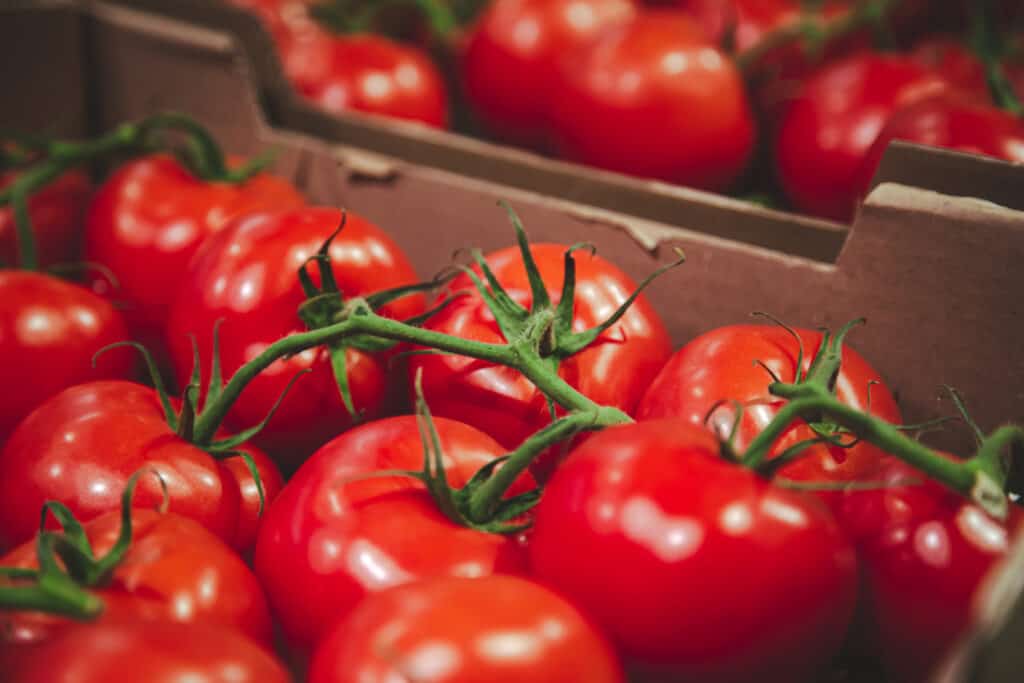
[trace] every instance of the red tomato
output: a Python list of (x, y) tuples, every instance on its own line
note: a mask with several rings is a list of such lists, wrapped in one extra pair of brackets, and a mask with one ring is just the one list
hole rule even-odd
[(609, 634), (622, 657), (655, 680), (688, 680), (712, 683), (757, 680), (765, 676), (790, 683), (813, 680), (840, 647), (853, 612), (857, 587), (857, 570), (853, 548), (828, 511), (814, 498), (774, 486), (754, 472), (721, 459), (714, 436), (682, 419), (668, 419), (607, 428), (576, 449), (552, 477), (537, 508), (529, 552), (535, 576), (567, 597)]
[[(434, 414), (459, 419), (490, 434), (509, 450), (552, 421), (546, 397), (528, 380), (515, 370), (456, 355), (420, 355), (410, 358), (410, 378), (422, 369), (423, 393)], [(559, 364), (559, 376), (598, 404), (618, 407), (627, 412), (633, 411), (643, 392), (671, 353), (671, 343), (663, 322), (642, 294), (617, 324), (605, 332), (592, 346)], [(624, 302), (637, 285), (610, 262), (582, 251), (577, 253), (574, 331), (581, 331), (601, 323)], [(456, 300), (429, 321), (425, 328), (483, 342), (504, 343), (503, 334), (489, 309), (466, 275), (461, 275), (449, 285), (452, 290), (470, 288), (471, 294)], [(507, 248), (488, 255), (486, 261), (511, 298), (528, 308), (532, 303), (528, 281), (519, 248)], [(563, 275), (563, 255), (567, 247), (554, 244), (533, 244), (531, 250), (552, 299), (557, 306)], [(541, 463), (537, 471), (543, 474), (549, 462)]]
[(889, 119), (868, 152), (860, 174), (863, 191), (866, 192), (888, 146), (895, 139), (997, 158), (1014, 163), (1024, 163), (1024, 119), (960, 93), (946, 93), (917, 101), (895, 112)]
[(135, 364), (131, 355), (115, 351), (99, 360), (94, 370), (91, 364), (92, 356), (106, 345), (127, 339), (128, 333), (121, 314), (106, 301), (85, 289), (43, 274), (26, 271), (0, 271), (0, 356), (3, 360), (2, 382), (9, 389), (0, 393), (0, 445), (7, 438), (21, 420), (40, 404), (63, 389), (89, 380), (129, 377)]
[(859, 172), (869, 149), (894, 111), (917, 100), (950, 87), (942, 76), (916, 63), (906, 56), (862, 52), (821, 67), (804, 82), (796, 99), (791, 102), (782, 116), (779, 133), (774, 143), (778, 174), (784, 190), (798, 209), (835, 220), (849, 220), (853, 215), (862, 190)]
[[(331, 441), (304, 463), (266, 514), (256, 545), (255, 567), (286, 636), (296, 648), (307, 652), (367, 594), (429, 576), (450, 575), (474, 578), (494, 573), (521, 573), (524, 563), (521, 549), (513, 539), (457, 526), (444, 516), (420, 482), (408, 477), (366, 477), (385, 469), (422, 470), (424, 457), (415, 416), (404, 416), (374, 422), (354, 428)], [(451, 486), (460, 487), (481, 467), (503, 453), (501, 447), (485, 434), (453, 420), (435, 419)], [(525, 492), (530, 484), (525, 476), (515, 493)]]
[(243, 184), (210, 183), (195, 178), (174, 159), (163, 154), (131, 160), (116, 170), (98, 190), (89, 209), (86, 226), (86, 260), (108, 266), (118, 278), (121, 287), (110, 296), (128, 304), (125, 313), (134, 334), (149, 343), (160, 339), (173, 298), (189, 260), (205, 238), (221, 229), (235, 216), (254, 211), (283, 209), (301, 206), (304, 200), (289, 183), (266, 174), (259, 174)]
[[(132, 542), (121, 563), (115, 568), (107, 585), (91, 590), (106, 603), (101, 619), (123, 618), (217, 624), (237, 630), (267, 648), (271, 645), (271, 621), (265, 598), (255, 576), (233, 550), (197, 523), (179, 515), (137, 509), (132, 511)], [(0, 612), (0, 632), (7, 640), (20, 646), (51, 639), (74, 623), (65, 618), (36, 612)], [(121, 528), (121, 510), (112, 510), (86, 524), (85, 531), (96, 557), (103, 557), (114, 546)], [(35, 540), (22, 545), (0, 559), (0, 566), (38, 569)]]
[(715, 47), (693, 21), (680, 12), (650, 10), (624, 26), (606, 32), (595, 44), (566, 58), (552, 124), (559, 153), (567, 159), (615, 171), (712, 190), (727, 190), (744, 170), (752, 154), (755, 135), (754, 121), (741, 75), (731, 60)]
[[(847, 492), (843, 513), (844, 525), (854, 532), (863, 575), (864, 595), (860, 605), (864, 630), (884, 665), (891, 683), (914, 683), (925, 680), (975, 620), (975, 609), (983, 581), (1007, 554), (1011, 534), (1016, 537), (1024, 520), (1024, 512), (1012, 504), (1008, 523), (994, 521), (980, 508), (899, 462), (882, 477), (891, 487), (876, 490)], [(916, 479), (916, 485), (899, 485)]]
[[(125, 381), (101, 381), (73, 386), (51, 398), (30, 414), (14, 431), (0, 455), (0, 520), (0, 549), (32, 539), (39, 524), (39, 511), (47, 500), (61, 500), (82, 523), (119, 507), (119, 498), (130, 475), (149, 465), (162, 476), (168, 488), (171, 511), (193, 519), (233, 546), (242, 550), (252, 545), (259, 522), (259, 491), (243, 459), (235, 457), (220, 461), (177, 436), (166, 421), (155, 390)], [(282, 485), (281, 476), (267, 456), (252, 446), (242, 445), (258, 466), (267, 502), (271, 501)], [(156, 477), (142, 477), (134, 499), (138, 506), (156, 505), (163, 497)]]
[(443, 77), (428, 56), (421, 49), (397, 43), (380, 35), (368, 34), (333, 36), (323, 32), (307, 33), (280, 46), (286, 74), (300, 93), (330, 113), (341, 114), (352, 110), (419, 122), (439, 128), (448, 126), (448, 94)]
[(209, 624), (184, 624), (172, 622), (144, 622), (120, 621), (78, 627), (32, 651), (32, 656), (19, 660), (9, 672), (8, 683), (135, 683), (180, 683), (200, 680), (206, 683), (287, 683), (291, 680), (281, 664), (264, 650), (236, 632)]
[[(638, 420), (679, 417), (696, 426), (703, 426), (710, 410), (720, 401), (738, 401), (746, 407), (733, 445), (740, 454), (769, 423), (787, 401), (772, 396), (767, 389), (772, 379), (764, 369), (753, 364), (757, 360), (763, 361), (782, 381), (795, 382), (799, 349), (798, 341), (784, 329), (775, 325), (735, 325), (717, 329), (701, 335), (678, 350), (650, 385), (636, 412)], [(871, 479), (889, 460), (885, 453), (867, 441), (850, 448), (816, 446), (780, 471), (781, 476), (800, 481), (843, 482)], [(902, 423), (902, 416), (891, 392), (868, 362), (848, 345), (843, 345), (841, 372), (836, 382), (836, 397), (845, 404), (895, 424)], [(795, 423), (775, 445), (769, 457), (776, 455), (798, 442), (816, 436), (801, 420)], [(726, 404), (715, 410), (707, 425), (724, 438), (729, 434), (735, 419), (734, 406)], [(804, 346), (803, 372), (807, 371), (822, 342), (821, 332), (797, 329)]]
[[(194, 363), (190, 334), (198, 340), (205, 377), (209, 376), (213, 329), (218, 320), (224, 320), (218, 331), (224, 377), (228, 377), (272, 343), (289, 334), (306, 330), (296, 311), (305, 298), (296, 271), (306, 258), (313, 256), (343, 221), (340, 209), (308, 208), (287, 212), (254, 214), (241, 218), (208, 240), (193, 259), (171, 312), (167, 336), (180, 386), (186, 384)], [(292, 468), (332, 437), (353, 424), (340, 396), (327, 349), (323, 347), (277, 362), (254, 379), (242, 393), (231, 414), (231, 422), (240, 428), (256, 424), (266, 415), (297, 371), (314, 369), (287, 398), (255, 441)], [(343, 231), (333, 240), (330, 253), (334, 273), (343, 296), (350, 298), (416, 282), (416, 274), (402, 250), (379, 227), (349, 212)], [(349, 383), (355, 408), (372, 420), (386, 407), (389, 356), (350, 349), (346, 354)], [(381, 314), (400, 320), (423, 312), (422, 295), (405, 297), (381, 308)], [(319, 281), (315, 266), (310, 273)]]
[(504, 141), (541, 148), (549, 142), (550, 111), (556, 99), (562, 96), (557, 74), (560, 62), (568, 55), (591, 44), (609, 28), (627, 23), (637, 14), (635, 0), (495, 0), (477, 20), (470, 32), (460, 61), (461, 75), (467, 99), (483, 123)]
[(364, 681), (428, 680), (434, 683), (524, 683), (618, 683), (626, 681), (613, 653), (604, 638), (570, 603), (535, 583), (511, 576), (492, 576), (478, 579), (441, 578), (404, 585), (366, 598), (347, 619), (336, 626), (318, 647), (311, 670), (310, 683), (356, 683)]
[(309, 15), (309, 7), (316, 4), (317, 0), (228, 0), (229, 4), (248, 10), (261, 20), (270, 34), (279, 45), (284, 43), (296, 36), (308, 32), (318, 30), (315, 22)]
[[(79, 236), (90, 190), (89, 177), (76, 169), (66, 172), (31, 196), (28, 201), (29, 214), (35, 237), (38, 261), (41, 266), (70, 263), (76, 260), (79, 243)], [(17, 232), (10, 205), (0, 208), (0, 263), (9, 266), (19, 263)], [(0, 190), (6, 189), (17, 177), (17, 172), (0, 172)]]

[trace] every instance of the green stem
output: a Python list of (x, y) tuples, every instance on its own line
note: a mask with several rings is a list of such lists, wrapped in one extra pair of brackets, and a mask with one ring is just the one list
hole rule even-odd
[(1012, 83), (1008, 79), (1002, 64), (1003, 50), (1002, 39), (993, 22), (993, 4), (991, 0), (976, 0), (971, 14), (972, 45), (985, 70), (986, 79), (994, 102), (1000, 108), (1018, 117), (1024, 116), (1024, 107), (1017, 96)]
[(468, 514), (471, 520), (480, 523), (488, 521), (499, 503), (513, 483), (527, 469), (537, 456), (553, 445), (572, 437), (581, 431), (601, 429), (605, 427), (632, 422), (630, 418), (617, 409), (602, 407), (574, 412), (553, 422), (530, 437), (511, 453), (504, 464), (474, 492), (468, 503)]
[(60, 575), (41, 575), (35, 584), (22, 586), (0, 586), (0, 610), (38, 611), (65, 616), (81, 620), (91, 620), (103, 612), (104, 604), (100, 598), (82, 589), (72, 581)]

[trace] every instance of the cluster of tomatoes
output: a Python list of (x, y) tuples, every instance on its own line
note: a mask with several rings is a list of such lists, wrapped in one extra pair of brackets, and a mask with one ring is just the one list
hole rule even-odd
[[(205, 132), (180, 116), (164, 115), (86, 143), (63, 142), (4, 155), (0, 247), (15, 267), (0, 271), (0, 357), (7, 388), (0, 402), (0, 663), (11, 682), (152, 680), (285, 681), (287, 667), (314, 682), (455, 681), (815, 681), (842, 659), (878, 660), (892, 681), (923, 681), (971, 624), (972, 602), (1012, 541), (1022, 515), (1005, 493), (1004, 449), (1023, 438), (1014, 426), (996, 430), (970, 459), (935, 453), (903, 434), (898, 404), (881, 376), (837, 335), (749, 323), (709, 331), (674, 352), (664, 324), (629, 276), (582, 245), (529, 244), (513, 213), (518, 245), (486, 255), (471, 251), (473, 263), (423, 284), (387, 231), (350, 212), (307, 205), (294, 186), (255, 167), (228, 163)], [(118, 146), (162, 125), (187, 132), (188, 144), (162, 152)], [(32, 268), (81, 259), (86, 263), (77, 283)], [(95, 188), (76, 163), (120, 158)], [(138, 381), (140, 350), (148, 365), (148, 383)]]
[[(1024, 161), (1024, 124), (1018, 99), (1024, 92), (1024, 47), (1013, 21), (1024, 17), (1014, 2), (957, 2), (950, 0), (660, 0), (502, 0), (467, 2), (420, 0), (396, 3), (296, 0), (231, 0), (260, 13), (275, 37), (286, 72), (297, 90), (330, 111), (360, 110), (446, 127), (467, 108), (481, 131), (497, 139), (605, 169), (714, 191), (774, 197), (802, 212), (847, 221), (868, 189), (885, 148), (894, 138), (1014, 161)], [(313, 19), (331, 11), (351, 19), (332, 24), (348, 33), (335, 34)], [(397, 15), (377, 24), (367, 19), (381, 3)], [(373, 26), (408, 38), (403, 43), (370, 31)], [(961, 30), (975, 14), (972, 48)], [(431, 8), (431, 22), (421, 20), (424, 7)], [(427, 45), (441, 58), (432, 63)], [(992, 27), (1009, 28), (1003, 38)]]

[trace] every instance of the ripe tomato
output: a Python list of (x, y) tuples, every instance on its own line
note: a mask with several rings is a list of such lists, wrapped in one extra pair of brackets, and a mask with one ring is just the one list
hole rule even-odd
[(368, 34), (333, 36), (321, 31), (305, 33), (281, 45), (282, 57), (286, 74), (300, 93), (330, 113), (345, 113), (351, 110), (420, 122), (438, 128), (445, 128), (448, 124), (448, 95), (443, 77), (428, 56), (418, 48), (400, 44), (380, 35)]
[(851, 220), (863, 189), (858, 174), (868, 151), (892, 113), (901, 107), (948, 88), (949, 84), (941, 75), (922, 66), (905, 56), (860, 52), (822, 67), (809, 76), (782, 115), (779, 133), (774, 143), (778, 174), (784, 190), (798, 209), (817, 215), (837, 220)]
[(685, 420), (669, 419), (607, 428), (576, 449), (552, 477), (538, 506), (528, 552), (535, 576), (567, 597), (609, 635), (622, 657), (655, 680), (689, 680), (713, 683), (756, 680), (770, 672), (772, 681), (811, 681), (841, 646), (855, 605), (857, 571), (853, 547), (826, 509), (815, 498), (777, 487), (753, 472), (720, 459), (715, 437)]
[[(444, 575), (479, 577), (494, 573), (520, 573), (525, 563), (516, 540), (458, 526), (442, 514), (422, 483), (411, 478), (373, 476), (386, 469), (422, 470), (425, 460), (415, 416), (402, 416), (365, 424), (336, 437), (306, 461), (269, 509), (257, 540), (254, 566), (287, 638), (298, 650), (307, 652), (366, 595), (425, 577)], [(485, 434), (453, 420), (435, 419), (450, 485), (461, 488), (480, 467), (502, 454), (502, 448)], [(514, 493), (524, 492), (530, 484), (525, 476)]]
[(754, 150), (755, 127), (742, 76), (729, 58), (716, 48), (692, 20), (680, 12), (650, 10), (637, 16), (632, 22), (604, 33), (596, 43), (565, 58), (552, 125), (558, 151), (564, 158), (620, 172), (712, 190), (727, 190), (743, 172)]
[(0, 272), (0, 352), (3, 382), (9, 389), (0, 393), (0, 445), (4, 442), (20, 421), (40, 404), (63, 389), (90, 380), (129, 377), (134, 364), (131, 355), (116, 351), (99, 360), (94, 370), (91, 364), (92, 356), (106, 345), (127, 339), (128, 333), (121, 314), (106, 301), (85, 289), (40, 273), (10, 270)]
[(172, 622), (117, 621), (77, 627), (50, 642), (33, 649), (29, 655), (16, 659), (9, 671), (8, 683), (132, 683), (179, 683), (198, 680), (211, 683), (259, 682), (264, 683), (287, 683), (291, 680), (282, 665), (267, 652), (233, 630), (209, 624), (184, 624)]
[[(102, 620), (129, 618), (150, 621), (173, 621), (216, 624), (236, 630), (269, 649), (271, 643), (271, 621), (265, 598), (255, 576), (236, 553), (219, 539), (194, 521), (175, 514), (160, 514), (151, 510), (135, 509), (132, 513), (132, 542), (122, 561), (114, 570), (108, 584), (91, 590), (106, 603)], [(70, 619), (36, 612), (0, 612), (0, 633), (10, 643), (23, 646), (51, 639), (72, 625)], [(96, 558), (103, 557), (116, 543), (121, 527), (121, 510), (112, 510), (86, 524), (84, 528)], [(0, 559), (0, 566), (39, 569), (35, 540), (18, 547)]]
[[(29, 214), (36, 242), (37, 257), (41, 266), (70, 263), (76, 260), (79, 244), (79, 236), (91, 187), (88, 176), (76, 169), (66, 172), (31, 196), (28, 201)], [(0, 208), (0, 263), (9, 267), (20, 263), (16, 227), (10, 205)], [(6, 189), (17, 177), (17, 172), (0, 172), (0, 190)]]
[[(710, 410), (720, 401), (737, 401), (745, 406), (741, 423), (735, 435), (734, 447), (741, 454), (754, 438), (769, 424), (786, 401), (772, 396), (767, 390), (772, 378), (754, 361), (761, 360), (783, 381), (793, 382), (796, 378), (799, 343), (788, 331), (776, 325), (732, 325), (705, 333), (679, 349), (653, 381), (637, 408), (637, 418), (641, 420), (678, 417), (695, 426), (704, 426)], [(885, 453), (867, 441), (848, 448), (820, 445), (805, 451), (802, 457), (780, 469), (781, 476), (799, 481), (844, 482), (871, 479), (889, 460)], [(902, 416), (891, 392), (868, 362), (848, 345), (844, 345), (840, 375), (836, 381), (836, 396), (844, 403), (895, 424), (902, 423)], [(773, 447), (770, 458), (802, 440), (814, 438), (815, 434), (801, 421), (797, 421)], [(735, 408), (727, 403), (714, 410), (707, 425), (724, 438), (728, 436), (735, 420)], [(797, 329), (804, 348), (802, 371), (806, 372), (822, 344), (821, 332)]]
[(883, 489), (847, 492), (842, 517), (845, 527), (853, 532), (861, 565), (864, 590), (860, 606), (864, 632), (893, 683), (913, 683), (926, 680), (976, 618), (976, 603), (983, 581), (1004, 558), (1012, 539), (1016, 538), (1024, 521), (1024, 511), (1011, 504), (1009, 521), (1000, 524), (980, 508), (899, 462), (890, 468), (881, 479), (890, 485)]
[[(420, 355), (410, 358), (410, 378), (422, 369), (423, 393), (434, 414), (456, 418), (490, 434), (509, 450), (552, 421), (546, 397), (518, 371), (457, 355)], [(594, 344), (560, 364), (559, 375), (594, 402), (632, 412), (647, 386), (671, 353), (671, 343), (663, 322), (642, 294), (614, 327), (602, 334)], [(577, 251), (575, 303), (573, 331), (582, 331), (602, 322), (623, 303), (637, 286), (628, 276), (603, 258)], [(483, 342), (503, 343), (505, 339), (489, 308), (465, 274), (452, 281), (450, 290), (471, 289), (470, 295), (455, 300), (425, 325), (429, 329)], [(529, 308), (533, 300), (519, 248), (505, 248), (486, 256), (486, 261), (512, 299)], [(533, 244), (530, 249), (555, 306), (559, 300), (565, 247), (557, 244)], [(546, 461), (536, 471), (542, 474), (551, 463)]]
[(239, 185), (205, 182), (193, 176), (173, 158), (165, 155), (154, 155), (133, 160), (119, 167), (99, 188), (90, 206), (86, 224), (86, 259), (107, 266), (118, 277), (120, 288), (110, 296), (127, 304), (125, 314), (134, 335), (149, 344), (160, 340), (173, 298), (189, 260), (206, 237), (220, 230), (235, 216), (253, 211), (283, 209), (303, 205), (303, 199), (289, 183), (266, 174), (260, 174)]
[(609, 28), (627, 23), (637, 14), (635, 0), (497, 0), (490, 4), (471, 29), (459, 61), (465, 95), (477, 115), (488, 129), (504, 141), (535, 147), (543, 147), (549, 142), (550, 110), (561, 93), (557, 73), (561, 59), (590, 44)]
[(996, 158), (1015, 163), (1024, 163), (1024, 120), (1004, 110), (982, 103), (964, 93), (946, 93), (916, 101), (892, 114), (866, 155), (860, 174), (860, 181), (865, 194), (889, 144), (895, 140), (901, 140)]
[[(245, 550), (253, 543), (259, 521), (259, 496), (255, 481), (240, 456), (221, 461), (177, 436), (167, 422), (155, 390), (126, 381), (97, 381), (71, 387), (49, 399), (30, 414), (14, 431), (0, 455), (0, 496), (6, 503), (0, 507), (0, 549), (32, 539), (39, 524), (39, 511), (47, 500), (61, 500), (82, 523), (119, 507), (119, 498), (130, 475), (147, 465), (160, 473), (168, 488), (170, 511), (192, 518), (234, 547)], [(266, 500), (271, 501), (282, 485), (281, 476), (265, 453), (245, 444), (240, 448), (251, 455), (260, 473)], [(155, 477), (142, 477), (134, 499), (139, 506), (155, 505), (162, 499), (162, 491)]]
[[(208, 240), (193, 259), (171, 311), (167, 338), (180, 386), (186, 385), (194, 363), (190, 334), (197, 339), (205, 377), (209, 377), (213, 328), (220, 319), (219, 342), (223, 372), (226, 378), (274, 342), (291, 333), (306, 331), (296, 311), (305, 298), (296, 272), (298, 267), (318, 250), (342, 222), (343, 213), (335, 208), (307, 208), (287, 212), (251, 214), (238, 220)], [(242, 393), (229, 419), (240, 428), (258, 423), (267, 414), (297, 371), (313, 370), (287, 398), (255, 441), (292, 469), (308, 455), (352, 424), (337, 387), (328, 350), (322, 347), (277, 362), (254, 379)], [(333, 273), (345, 299), (416, 282), (416, 274), (404, 253), (379, 227), (349, 212), (343, 230), (332, 242), (330, 253)], [(372, 420), (386, 407), (389, 355), (349, 349), (345, 356), (354, 407)], [(408, 318), (424, 311), (422, 295), (407, 296), (381, 308), (381, 314), (396, 318)], [(315, 280), (320, 280), (315, 268), (310, 268)]]
[(482, 578), (441, 578), (408, 584), (368, 597), (322, 641), (314, 658), (309, 683), (354, 683), (358, 681), (429, 680), (435, 683), (523, 683), (619, 683), (625, 680), (611, 647), (593, 625), (565, 600), (537, 584), (513, 576), (493, 576)]

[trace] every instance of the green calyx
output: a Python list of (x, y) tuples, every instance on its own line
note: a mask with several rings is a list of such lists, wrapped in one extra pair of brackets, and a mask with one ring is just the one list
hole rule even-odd
[(375, 0), (371, 2), (364, 0), (323, 0), (309, 7), (309, 14), (319, 23), (330, 31), (343, 34), (374, 33), (389, 33), (388, 21), (381, 22), (395, 12), (408, 11), (425, 20), (427, 25), (436, 41), (442, 42), (450, 38), (459, 25), (459, 16), (449, 4), (443, 0)]
[(0, 206), (11, 206), (14, 216), (18, 240), (20, 266), (27, 270), (38, 270), (38, 262), (35, 241), (28, 208), (28, 198), (70, 169), (88, 166), (113, 158), (165, 151), (172, 154), (197, 178), (210, 182), (239, 183), (247, 180), (267, 166), (272, 158), (268, 155), (261, 156), (236, 169), (229, 169), (222, 150), (208, 131), (187, 115), (166, 111), (136, 122), (126, 123), (97, 138), (83, 141), (31, 140), (29, 150), (33, 153), (18, 167), (19, 175), (9, 186), (0, 192)]
[[(85, 531), (67, 507), (56, 501), (48, 501), (42, 508), (40, 527), (36, 542), (39, 570), (13, 567), (0, 567), (0, 577), (7, 580), (0, 587), (0, 610), (37, 611), (57, 614), (80, 620), (91, 620), (100, 615), (104, 608), (103, 600), (86, 589), (103, 587), (108, 584), (115, 569), (123, 560), (132, 542), (131, 502), (139, 477), (148, 470), (140, 470), (129, 478), (121, 498), (121, 523), (118, 537), (109, 551), (101, 557), (96, 557)], [(46, 531), (45, 526), (48, 514), (52, 514), (63, 529), (59, 532)], [(161, 510), (166, 509), (167, 491), (165, 482), (159, 478), (164, 494)]]
[(984, 67), (986, 79), (994, 103), (1000, 108), (1018, 117), (1024, 116), (1024, 108), (1003, 67), (1003, 58), (1006, 52), (1005, 41), (994, 21), (995, 3), (991, 0), (975, 0), (971, 9), (971, 33), (970, 40), (971, 46)]

